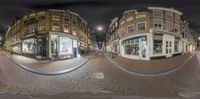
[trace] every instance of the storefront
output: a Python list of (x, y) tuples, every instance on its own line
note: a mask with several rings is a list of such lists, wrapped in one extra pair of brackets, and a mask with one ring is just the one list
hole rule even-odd
[(31, 39), (26, 39), (22, 41), (22, 53), (25, 54), (33, 54), (31, 55), (36, 54), (37, 50), (36, 47), (37, 43), (36, 42), (36, 38), (29, 38)]
[(122, 57), (124, 57), (132, 59), (139, 59), (148, 60), (149, 58), (149, 50), (148, 52), (149, 48), (147, 42), (147, 35), (143, 35), (145, 36), (137, 36), (123, 40), (121, 42), (121, 50), (120, 50)]
[(51, 37), (51, 46), (50, 44), (51, 48), (51, 52), (50, 57), (53, 59), (66, 59), (70, 58), (77, 57), (78, 51), (78, 39), (76, 37), (60, 34), (51, 34), (50, 39)]
[(20, 51), (21, 49), (20, 43), (12, 45), (12, 52), (19, 54), (22, 52)]

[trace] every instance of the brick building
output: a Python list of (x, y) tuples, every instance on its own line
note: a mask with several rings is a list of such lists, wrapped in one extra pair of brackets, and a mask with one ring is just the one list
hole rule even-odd
[(13, 22), (8, 29), (5, 36), (4, 49), (8, 50), (8, 51), (26, 56), (37, 58), (52, 59), (63, 59), (75, 57), (80, 54), (83, 54), (87, 52), (91, 51), (93, 42), (93, 34), (91, 30), (87, 21), (86, 21), (77, 14), (68, 10), (60, 10), (50, 9), (50, 10), (34, 12), (24, 16), (20, 17), (14, 19)]
[(165, 58), (183, 54), (184, 53), (190, 52), (195, 50), (196, 46), (196, 42), (194, 37), (194, 33), (192, 31), (189, 27), (187, 22), (186, 21), (182, 21), (181, 18), (182, 13), (179, 11), (172, 8), (154, 7), (148, 7), (148, 10), (145, 12), (139, 12), (136, 10), (129, 10), (124, 12), (122, 18), (114, 18), (111, 23), (109, 27), (108, 33), (106, 37), (106, 41), (107, 51), (118, 54), (120, 56), (132, 59), (138, 59), (145, 60)]

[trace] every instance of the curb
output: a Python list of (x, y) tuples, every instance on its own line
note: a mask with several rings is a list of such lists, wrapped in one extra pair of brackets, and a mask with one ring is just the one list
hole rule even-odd
[(36, 74), (45, 75), (60, 75), (74, 71), (84, 65), (90, 60), (88, 59), (87, 59), (83, 62), (78, 65), (75, 66), (71, 68), (59, 71), (55, 72), (48, 73), (40, 72), (34, 69), (28, 68), (28, 67), (21, 64), (17, 62), (11, 57), (9, 57), (10, 60), (21, 68), (28, 71)]
[(184, 65), (192, 59), (195, 55), (194, 54), (192, 55), (185, 61), (183, 63), (176, 66), (172, 68), (168, 69), (155, 72), (148, 72), (134, 71), (130, 71), (122, 67), (124, 67), (122, 64), (118, 63), (109, 57), (110, 56), (105, 55), (110, 62), (118, 68), (125, 72), (127, 72), (127, 73), (139, 76), (150, 77), (154, 77), (166, 75), (176, 71), (182, 68), (183, 66), (184, 68)]

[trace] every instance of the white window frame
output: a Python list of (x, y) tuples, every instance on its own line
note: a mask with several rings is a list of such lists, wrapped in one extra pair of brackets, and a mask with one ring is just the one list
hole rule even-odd
[(139, 30), (138, 28), (138, 24), (144, 23), (145, 25), (145, 29), (146, 31), (147, 27), (146, 21), (142, 21), (144, 22), (138, 22), (136, 28), (137, 26), (137, 31), (145, 31), (143, 30)]

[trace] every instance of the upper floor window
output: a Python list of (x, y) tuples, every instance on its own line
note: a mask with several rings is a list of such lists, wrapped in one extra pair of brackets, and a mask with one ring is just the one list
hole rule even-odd
[(165, 26), (167, 31), (172, 31), (173, 29), (173, 22), (170, 21), (166, 21), (165, 25), (166, 24)]
[(141, 22), (143, 23), (138, 23), (137, 26), (137, 30), (145, 30), (146, 28), (145, 24), (146, 26), (145, 22)]
[(70, 31), (69, 32), (70, 28), (69, 30), (69, 25), (64, 25), (64, 32), (69, 33)]
[(174, 27), (173, 32), (179, 33), (180, 31), (180, 26), (178, 24), (174, 24)]
[(163, 13), (162, 10), (153, 10), (153, 15), (154, 17), (158, 17), (162, 18), (163, 17)]
[(45, 30), (45, 16), (40, 16), (42, 17), (39, 17), (38, 27), (38, 31), (41, 31)]
[(28, 28), (28, 33), (34, 33), (36, 29), (36, 25), (34, 24), (30, 24), (26, 27)]
[(128, 33), (132, 33), (134, 30), (134, 26), (132, 25), (128, 26), (127, 29)]
[(179, 22), (180, 20), (180, 15), (176, 14), (174, 16), (174, 20), (175, 22)]
[(163, 29), (163, 20), (161, 19), (154, 19), (153, 22), (153, 27), (157, 29)]
[(73, 28), (72, 33), (72, 35), (77, 35), (76, 30), (77, 29)]
[(55, 21), (60, 21), (60, 13), (58, 12), (52, 12), (52, 20)]
[(52, 30), (55, 31), (60, 31), (60, 24), (58, 23), (53, 23), (52, 26)]
[(167, 10), (165, 14), (166, 18), (166, 19), (171, 20), (173, 20), (173, 13), (168, 11)]

